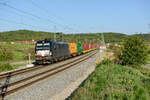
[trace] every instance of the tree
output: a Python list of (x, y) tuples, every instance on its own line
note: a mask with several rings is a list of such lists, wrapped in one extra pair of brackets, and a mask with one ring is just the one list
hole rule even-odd
[(119, 55), (118, 56), (120, 60), (122, 65), (138, 65), (145, 64), (146, 62), (147, 56), (148, 58), (148, 54), (147, 50), (148, 50), (146, 46), (147, 45), (145, 45), (143, 40), (137, 37), (128, 37), (124, 44), (124, 47), (122, 49), (122, 53)]

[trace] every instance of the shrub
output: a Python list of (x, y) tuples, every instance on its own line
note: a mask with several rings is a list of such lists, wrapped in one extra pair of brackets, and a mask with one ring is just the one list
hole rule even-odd
[(102, 60), (101, 64), (100, 62), (101, 65), (106, 64), (107, 65), (111, 64), (111, 61), (110, 60), (105, 58), (106, 59)]
[(147, 48), (143, 41), (144, 40), (139, 39), (141, 38), (135, 37), (128, 37), (124, 44), (124, 47), (122, 49), (122, 53), (118, 55), (118, 59), (119, 59), (121, 64), (124, 65), (138, 65), (145, 64), (146, 62), (147, 56), (148, 58)]
[(0, 64), (0, 72), (5, 71), (12, 70), (13, 68), (10, 64), (6, 63), (8, 64)]
[(0, 61), (2, 61), (6, 60), (4, 61), (8, 60), (12, 60), (13, 58), (13, 52), (12, 54), (11, 49), (9, 49), (4, 46), (0, 46)]

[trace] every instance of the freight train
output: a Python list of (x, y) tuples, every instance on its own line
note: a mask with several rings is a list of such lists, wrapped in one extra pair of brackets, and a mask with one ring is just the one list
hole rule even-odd
[(62, 42), (58, 42), (53, 40), (49, 40), (45, 39), (46, 40), (40, 40), (36, 42), (35, 49), (35, 54), (36, 62), (39, 64), (45, 64), (52, 63), (59, 60), (63, 60), (68, 58), (71, 57), (83, 54), (84, 53), (86, 53), (96, 49), (100, 47), (100, 45), (98, 44), (92, 45), (94, 44), (88, 44), (82, 43), (84, 44), (78, 43), (74, 43)]

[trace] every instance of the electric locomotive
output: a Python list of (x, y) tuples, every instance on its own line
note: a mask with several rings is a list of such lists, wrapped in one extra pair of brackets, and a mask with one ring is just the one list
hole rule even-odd
[(69, 57), (70, 54), (69, 51), (68, 43), (66, 42), (58, 42), (51, 40), (46, 39), (44, 40), (37, 41), (35, 48), (35, 50), (36, 62), (39, 64), (53, 63), (51, 62), (56, 61), (59, 59), (64, 59), (65, 57)]

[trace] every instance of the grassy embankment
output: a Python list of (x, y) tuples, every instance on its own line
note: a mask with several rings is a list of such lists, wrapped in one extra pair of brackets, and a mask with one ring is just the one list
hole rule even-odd
[(150, 69), (142, 68), (144, 67), (138, 68), (132, 68), (127, 66), (123, 66), (115, 64), (111, 64), (107, 61), (103, 61), (102, 63), (98, 65), (94, 73), (90, 75), (90, 76), (85, 82), (72, 96), (69, 100), (110, 100), (148, 100), (150, 97)]
[[(7, 44), (0, 44), (1, 47), (5, 47), (8, 51), (9, 50), (12, 55), (10, 56), (13, 56), (11, 60), (4, 60), (0, 61), (0, 72), (5, 71), (6, 71), (18, 68), (18, 67), (27, 64), (23, 62), (26, 60), (27, 60), (27, 55), (29, 51), (30, 53), (29, 49), (33, 48), (34, 48), (34, 45), (29, 45), (15, 44), (11, 44), (5, 43)], [(16, 64), (13, 62), (21, 62), (22, 60), (22, 63), (16, 63)], [(33, 50), (35, 49), (31, 49)]]

